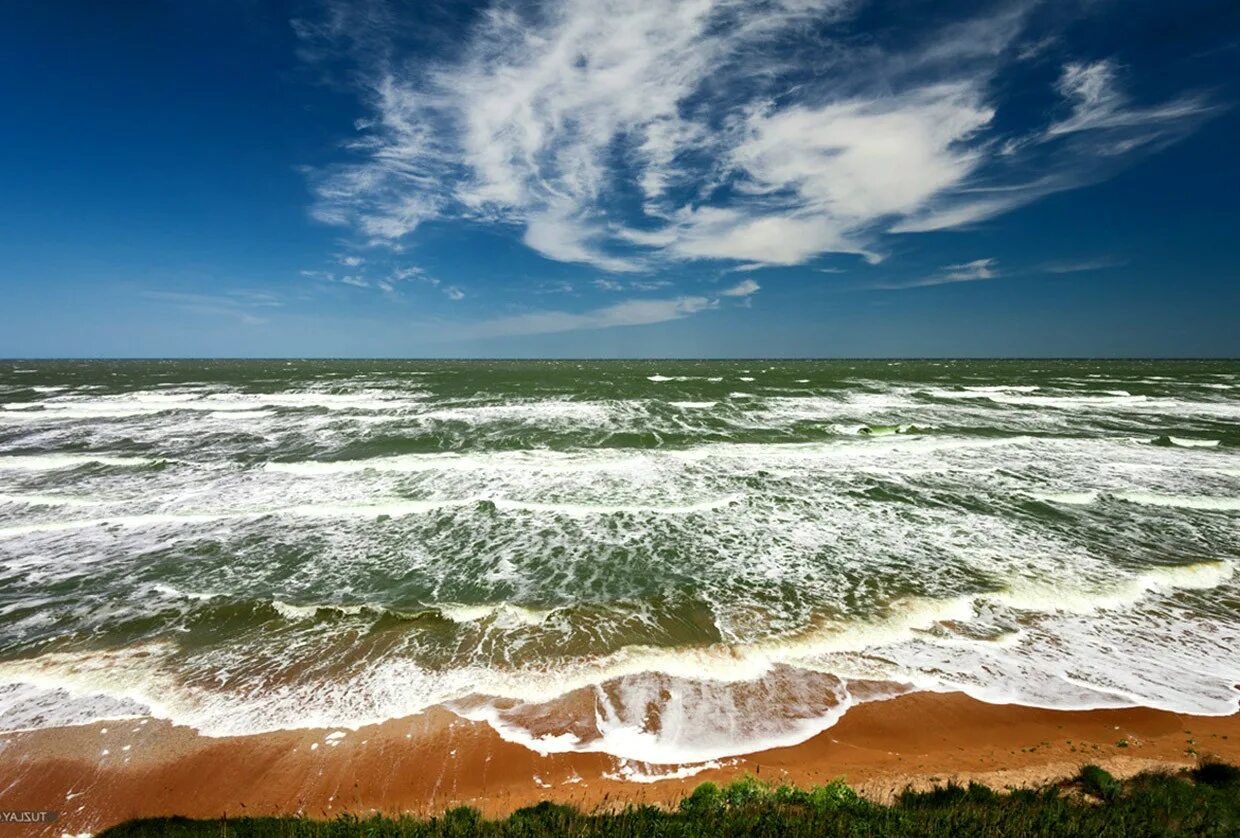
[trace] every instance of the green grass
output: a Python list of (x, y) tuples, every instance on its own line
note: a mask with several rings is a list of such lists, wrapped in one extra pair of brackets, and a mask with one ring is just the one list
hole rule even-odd
[(1192, 771), (1177, 774), (1152, 772), (1121, 782), (1097, 766), (1085, 766), (1073, 781), (1038, 789), (1001, 793), (979, 784), (941, 786), (926, 792), (904, 791), (891, 806), (867, 802), (841, 781), (808, 789), (785, 786), (772, 787), (748, 776), (723, 787), (703, 782), (672, 811), (646, 805), (609, 813), (584, 813), (572, 807), (548, 802), (519, 810), (503, 820), (486, 820), (475, 810), (463, 806), (431, 819), (342, 816), (331, 822), (292, 817), (207, 820), (169, 818), (132, 821), (109, 829), (98, 837), (160, 836), (164, 838), (342, 838), (347, 835), (380, 838), (464, 838), (475, 835), (532, 838), (536, 836), (599, 836), (603, 838), (767, 836), (1084, 836), (1240, 835), (1240, 768), (1206, 760)]

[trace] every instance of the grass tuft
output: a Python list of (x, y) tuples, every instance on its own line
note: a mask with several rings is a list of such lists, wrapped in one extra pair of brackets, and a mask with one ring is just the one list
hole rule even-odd
[(1109, 773), (1098, 766), (1091, 764), (1082, 767), (1078, 775), (1078, 781), (1086, 792), (1100, 798), (1105, 801), (1111, 801), (1118, 797), (1122, 790), (1121, 784)]

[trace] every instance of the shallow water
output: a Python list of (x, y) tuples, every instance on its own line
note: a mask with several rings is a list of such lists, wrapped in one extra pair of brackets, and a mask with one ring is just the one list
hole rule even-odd
[(592, 750), (643, 763), (695, 763), (804, 739), (832, 724), (852, 703), (910, 689), (961, 690), (985, 700), (1068, 708), (1140, 705), (1211, 715), (1237, 711), (1240, 646), (1240, 365), (1235, 362), (903, 361), (354, 362), (350, 361), (63, 362), (0, 362), (0, 728), (15, 729), (153, 713), (219, 735), (306, 726), (352, 727), (444, 704), (540, 751)]

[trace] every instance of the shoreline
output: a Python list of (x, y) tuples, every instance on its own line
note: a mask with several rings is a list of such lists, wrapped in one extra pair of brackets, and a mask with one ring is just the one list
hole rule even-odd
[(813, 786), (841, 778), (866, 798), (887, 802), (904, 787), (925, 788), (950, 780), (983, 782), (997, 789), (1044, 784), (1074, 774), (1082, 764), (1096, 763), (1121, 778), (1155, 767), (1191, 767), (1199, 754), (1240, 763), (1240, 714), (1207, 718), (1144, 708), (1101, 710), (1053, 710), (985, 703), (958, 693), (917, 692), (853, 706), (834, 726), (800, 744), (732, 758), (689, 776), (644, 783), (621, 779), (621, 762), (605, 754), (540, 754), (502, 739), (486, 724), (467, 721), (440, 709), (351, 731), (308, 729), (215, 739), (156, 719), (134, 719), (0, 735), (0, 796), (3, 809), (56, 810), (61, 818), (34, 835), (90, 834), (133, 817), (177, 815), (196, 817), (295, 814), (328, 819), (341, 814), (433, 815), (457, 805), (470, 805), (493, 817), (544, 800), (573, 804), (585, 810), (621, 807), (628, 803), (673, 804), (702, 782), (724, 783), (748, 773), (766, 782)]

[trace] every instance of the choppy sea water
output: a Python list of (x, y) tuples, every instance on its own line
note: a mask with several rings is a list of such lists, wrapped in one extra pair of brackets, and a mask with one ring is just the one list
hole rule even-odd
[(982, 700), (1061, 708), (1145, 706), (1202, 714), (1235, 713), (1240, 696), (1240, 363), (1043, 361), (401, 361), (9, 362), (0, 362), (0, 729), (12, 730), (154, 714), (217, 736), (308, 726), (355, 727), (441, 705), (540, 751), (606, 751), (634, 776), (638, 766), (692, 764), (803, 740), (831, 725), (853, 704), (913, 689), (963, 691)]

